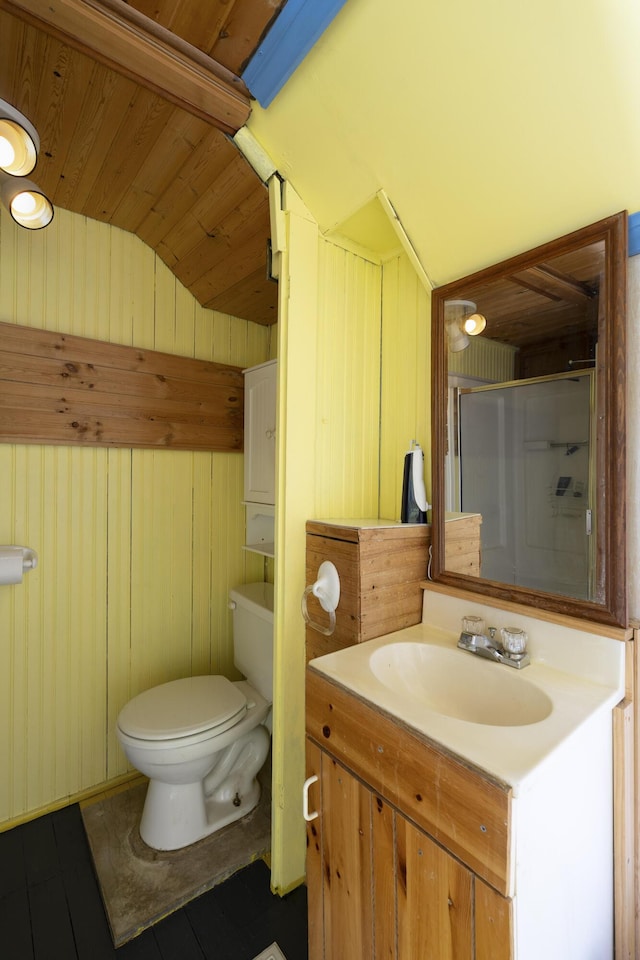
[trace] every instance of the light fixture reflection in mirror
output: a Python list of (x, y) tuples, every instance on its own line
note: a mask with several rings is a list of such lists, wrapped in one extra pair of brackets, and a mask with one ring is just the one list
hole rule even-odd
[(448, 300), (444, 304), (446, 330), (449, 350), (453, 352), (459, 352), (467, 348), (470, 342), (468, 336), (478, 336), (486, 328), (486, 320), (484, 316), (478, 313), (475, 302), (468, 300)]
[[(627, 217), (625, 212), (434, 290), (432, 297), (433, 580), (451, 587), (601, 623), (626, 627), (625, 486), (625, 356)], [(469, 336), (463, 325), (476, 311), (488, 319), (479, 336)]]

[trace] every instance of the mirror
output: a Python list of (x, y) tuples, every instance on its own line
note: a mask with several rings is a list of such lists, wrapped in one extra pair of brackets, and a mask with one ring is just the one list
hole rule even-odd
[(433, 580), (481, 594), (606, 624), (626, 626), (625, 541), (625, 350), (627, 215), (621, 213), (440, 288), (432, 293), (433, 477)]

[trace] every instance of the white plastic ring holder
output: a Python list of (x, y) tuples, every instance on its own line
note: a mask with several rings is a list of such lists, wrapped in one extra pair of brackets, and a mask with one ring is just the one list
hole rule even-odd
[[(336, 621), (335, 611), (338, 605), (340, 597), (340, 582), (338, 572), (334, 564), (330, 561), (323, 561), (319, 567), (316, 581), (305, 589), (302, 598), (302, 614), (306, 623), (316, 631), (326, 636), (332, 635), (335, 629)], [(329, 625), (325, 626), (312, 620), (308, 612), (307, 601), (310, 593), (317, 598), (323, 610), (329, 614)]]

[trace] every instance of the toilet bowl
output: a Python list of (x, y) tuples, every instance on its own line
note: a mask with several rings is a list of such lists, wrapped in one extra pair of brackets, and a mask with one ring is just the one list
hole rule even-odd
[(188, 677), (169, 682), (142, 692), (125, 705), (118, 716), (116, 733), (130, 763), (150, 779), (140, 824), (140, 835), (146, 844), (158, 850), (176, 850), (195, 842), (249, 813), (259, 802), (260, 786), (256, 778), (269, 753), (272, 685), (273, 623), (273, 585), (261, 583), (234, 588), (230, 594), (234, 618), (234, 661), (248, 680), (233, 682), (220, 675)]

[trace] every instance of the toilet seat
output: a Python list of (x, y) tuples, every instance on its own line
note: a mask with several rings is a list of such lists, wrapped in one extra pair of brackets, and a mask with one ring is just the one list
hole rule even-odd
[(136, 696), (124, 706), (118, 717), (118, 727), (126, 735), (135, 739), (150, 741), (168, 741), (195, 735), (208, 731), (214, 731), (216, 735), (236, 725), (247, 712), (248, 704), (246, 698), (237, 685), (221, 675), (182, 678), (154, 687)]

